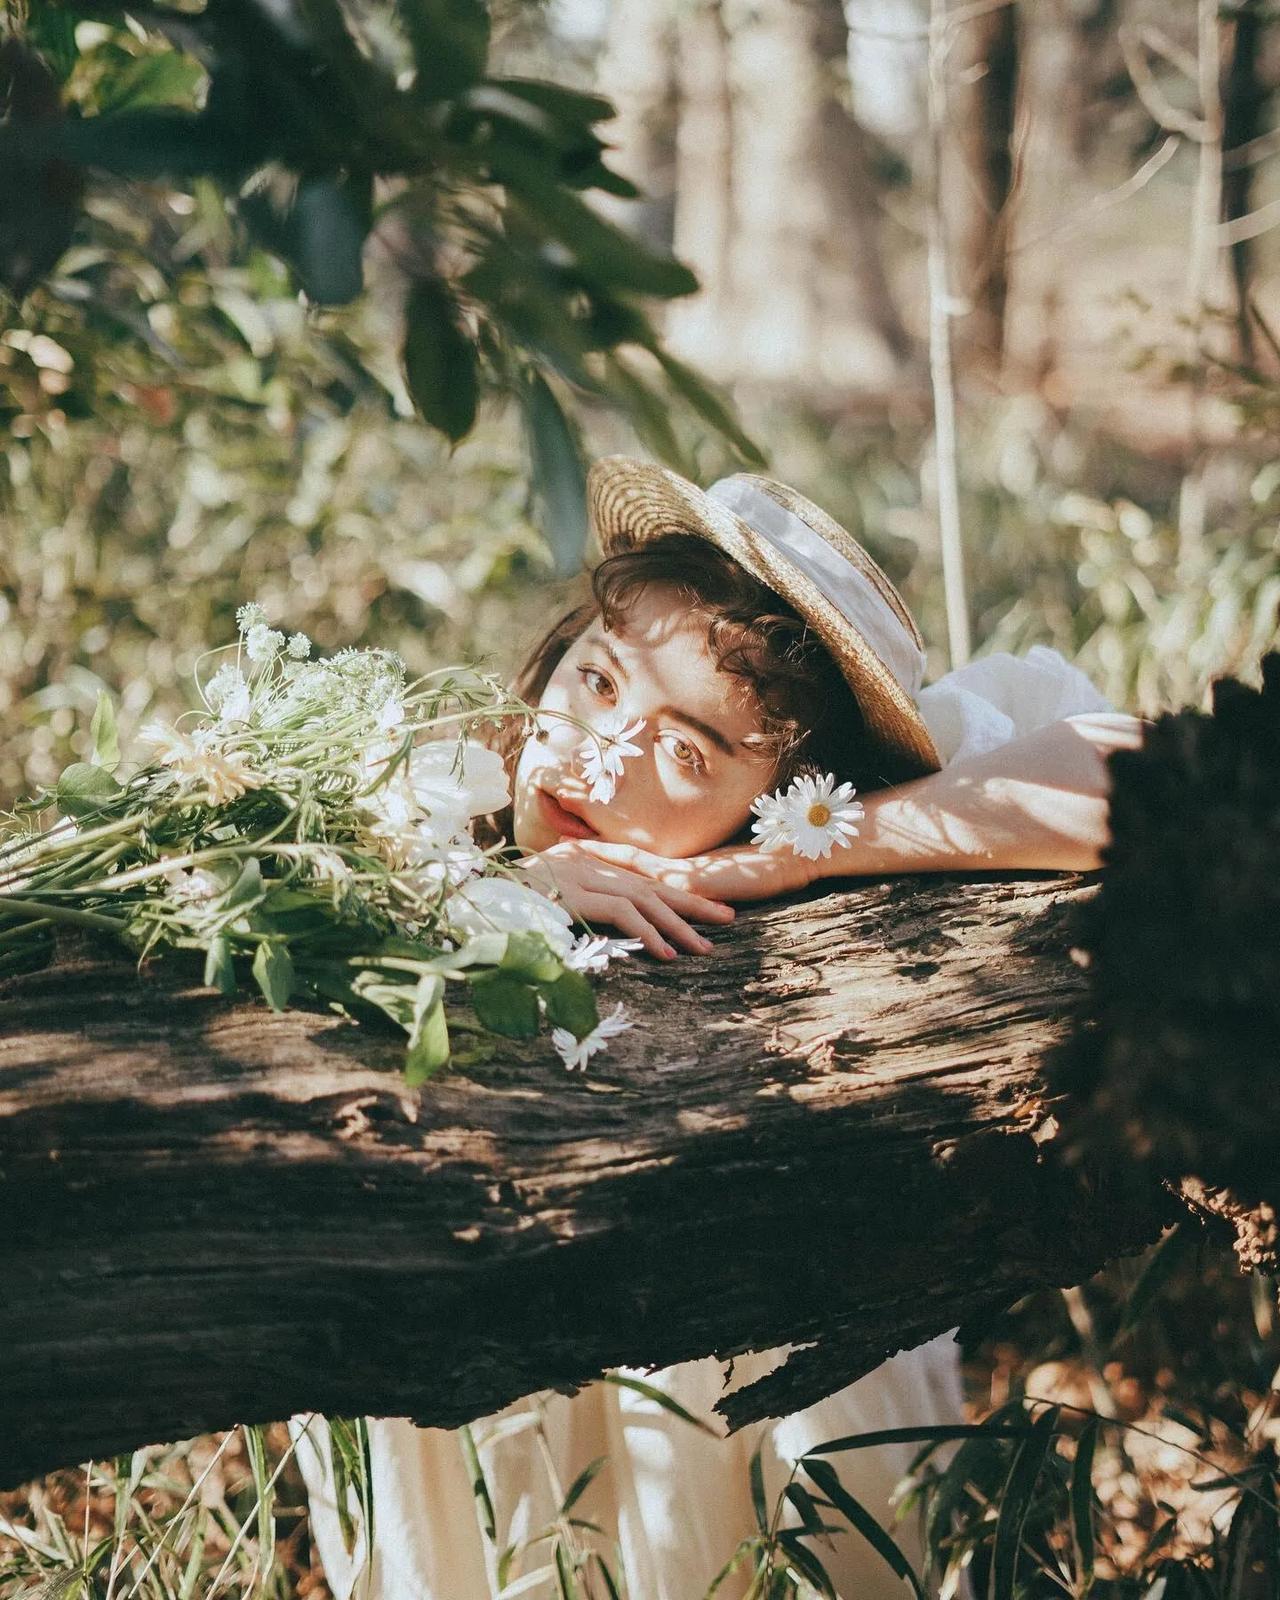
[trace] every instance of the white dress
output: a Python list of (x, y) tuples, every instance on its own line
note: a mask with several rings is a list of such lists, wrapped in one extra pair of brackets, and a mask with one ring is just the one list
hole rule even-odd
[[(618, 1544), (608, 1557), (630, 1600), (699, 1600), (740, 1541), (756, 1529), (748, 1476), (751, 1453), (761, 1443), (766, 1493), (771, 1508), (799, 1455), (823, 1441), (864, 1431), (959, 1420), (963, 1406), (957, 1347), (950, 1334), (895, 1356), (858, 1381), (792, 1416), (750, 1425), (727, 1438), (711, 1407), (726, 1392), (776, 1367), (789, 1346), (738, 1358), (727, 1384), (728, 1365), (713, 1356), (660, 1370), (617, 1369), (660, 1389), (718, 1430), (716, 1438), (698, 1430), (638, 1392), (600, 1380), (571, 1398), (552, 1394), (541, 1401), (543, 1443), (529, 1421), (538, 1402), (525, 1399), (471, 1425), (494, 1504), (498, 1549), (525, 1540), (553, 1520), (562, 1491), (598, 1456), (608, 1459), (573, 1511), (603, 1527)], [(294, 1419), (299, 1461), (309, 1494), (313, 1535), (336, 1600), (489, 1600), (498, 1593), (495, 1548), (483, 1532), (458, 1432), (417, 1428), (404, 1419), (369, 1419), (375, 1532), (372, 1564), (366, 1562), (362, 1528), (350, 1557), (339, 1530), (323, 1422), (303, 1433)], [(944, 763), (962, 762), (1070, 714), (1111, 709), (1086, 677), (1054, 651), (1037, 646), (1024, 659), (1001, 653), (977, 660), (922, 691), (917, 702)], [(918, 1570), (923, 1553), (914, 1518), (895, 1524), (889, 1499), (918, 1447), (903, 1444), (841, 1454), (836, 1463), (843, 1483), (890, 1531)], [(847, 1530), (820, 1554), (842, 1600), (900, 1600), (906, 1589), (862, 1537)], [(548, 1560), (546, 1544), (531, 1550), (506, 1577), (510, 1586)], [(529, 1600), (550, 1600), (558, 1592), (553, 1575), (518, 1591)], [(742, 1570), (717, 1592), (725, 1600), (738, 1600), (749, 1576)]]

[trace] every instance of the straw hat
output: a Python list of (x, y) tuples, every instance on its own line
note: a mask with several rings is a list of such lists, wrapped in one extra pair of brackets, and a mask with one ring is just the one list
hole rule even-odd
[(838, 665), (861, 710), (869, 732), (896, 760), (891, 782), (939, 770), (941, 760), (915, 702), (925, 665), (923, 642), (913, 618), (891, 582), (858, 542), (817, 505), (783, 483), (753, 474), (734, 474), (704, 490), (667, 468), (621, 455), (595, 461), (588, 474), (588, 507), (605, 556), (678, 532), (700, 535), (733, 558), (752, 575), (787, 601), (813, 628)]

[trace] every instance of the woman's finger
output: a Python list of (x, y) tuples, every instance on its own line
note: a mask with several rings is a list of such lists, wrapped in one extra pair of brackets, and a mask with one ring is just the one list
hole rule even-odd
[[(653, 884), (662, 886), (663, 897), (672, 905), (690, 915), (726, 922), (732, 920), (735, 911), (726, 902), (697, 893), (689, 885), (695, 869), (691, 862), (659, 856), (634, 846), (616, 844), (595, 840), (584, 840), (580, 842), (583, 852), (628, 872), (636, 873)], [(676, 900), (672, 896), (682, 896), (683, 900)]]
[(732, 921), (735, 915), (734, 908), (722, 901), (712, 899), (688, 889), (670, 884), (661, 879), (641, 877), (647, 887), (673, 909), (687, 918), (725, 923)]
[(631, 901), (620, 896), (593, 893), (582, 896), (581, 915), (590, 922), (602, 922), (615, 927), (628, 936), (639, 939), (650, 954), (665, 960), (675, 959), (677, 952)]
[(679, 915), (656, 891), (639, 899), (639, 905), (645, 916), (666, 935), (667, 939), (694, 953), (709, 954), (714, 950), (714, 945)]

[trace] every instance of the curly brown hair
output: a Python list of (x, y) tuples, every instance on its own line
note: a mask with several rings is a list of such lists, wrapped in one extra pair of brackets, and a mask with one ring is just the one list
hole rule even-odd
[[(761, 728), (741, 742), (769, 759), (768, 776), (761, 788), (776, 788), (806, 769), (830, 772), (864, 792), (901, 780), (892, 756), (868, 735), (859, 707), (838, 666), (812, 628), (786, 601), (703, 537), (675, 532), (603, 559), (591, 574), (592, 598), (566, 612), (537, 642), (512, 684), (515, 693), (535, 707), (553, 672), (571, 645), (598, 616), (614, 629), (643, 589), (660, 584), (675, 589), (694, 614), (705, 618), (709, 646), (719, 669), (739, 679), (759, 710)], [(505, 719), (491, 741), (503, 756), (512, 780), (521, 747), (530, 730), (526, 720)], [(511, 837), (511, 807), (492, 818), (492, 838)]]

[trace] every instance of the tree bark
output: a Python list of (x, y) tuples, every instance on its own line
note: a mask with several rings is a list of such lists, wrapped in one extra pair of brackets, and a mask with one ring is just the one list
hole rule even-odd
[(1164, 1205), (1157, 1182), (1116, 1206), (1103, 1179), (1057, 1160), (1040, 1061), (1068, 1030), (1083, 978), (1070, 957), (1076, 908), (1095, 891), (1079, 879), (903, 881), (812, 893), (802, 901), (743, 910), (710, 961), (615, 966), (606, 997), (626, 1000), (638, 1024), (583, 1074), (566, 1074), (544, 1040), (474, 1052), (420, 1092), (402, 1083), (403, 1037), (317, 1009), (271, 1014), (258, 1002), (226, 1000), (164, 963), (146, 973), (97, 954), (9, 981), (0, 994), (0, 1393), (0, 1485), (147, 1443), (305, 1411), (407, 1415), (427, 1425), (455, 1426), (541, 1387), (572, 1391), (607, 1369), (803, 1343), (784, 1365), (721, 1404), (733, 1424), (806, 1406), (904, 1349), (1046, 1284), (1075, 1284), (1157, 1233)]
[(1017, 6), (1003, 3), (956, 24), (948, 75), (949, 137), (945, 140), (942, 178), (944, 209), (948, 219), (957, 288), (969, 307), (956, 324), (957, 348), (966, 364), (997, 375), (1003, 360), (1005, 313), (1008, 290), (1008, 252), (1015, 179), (1014, 151), (1019, 59)]

